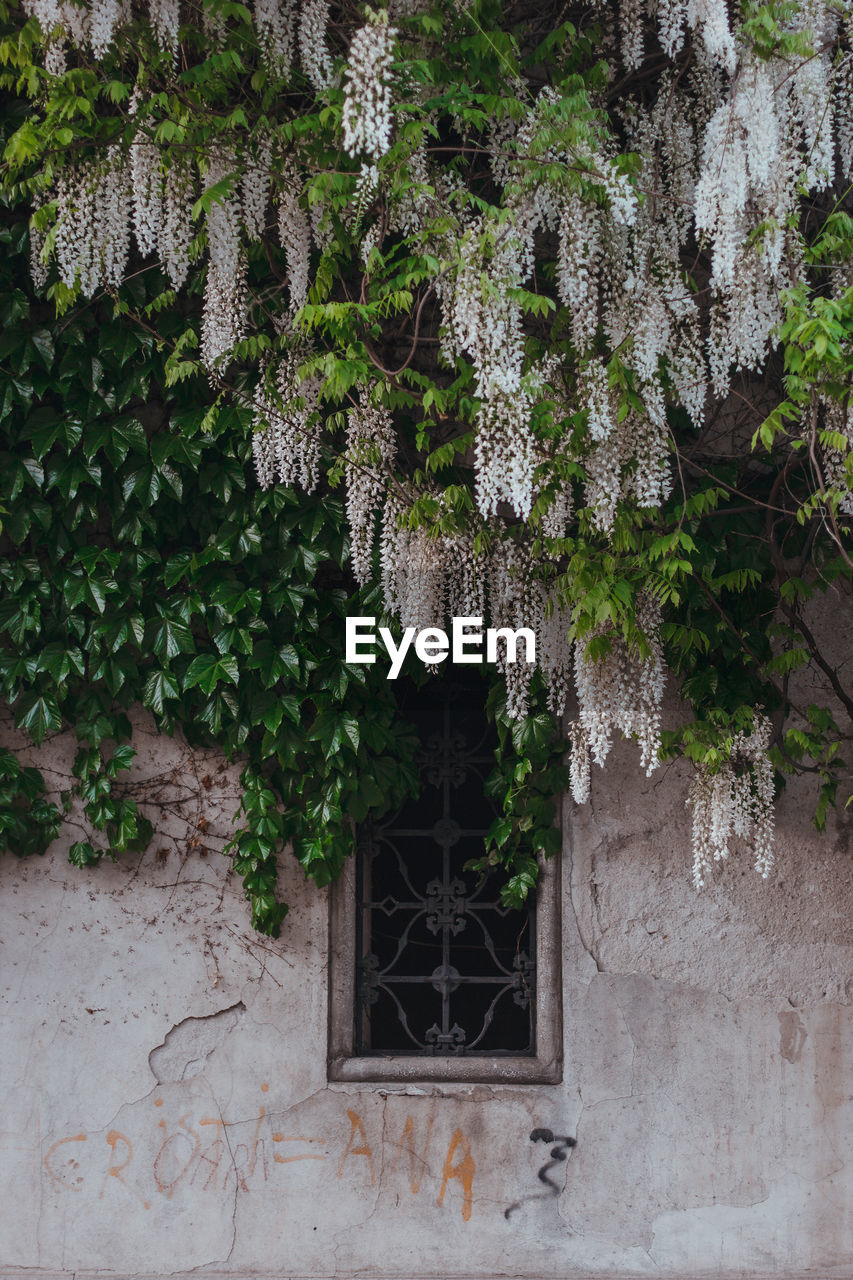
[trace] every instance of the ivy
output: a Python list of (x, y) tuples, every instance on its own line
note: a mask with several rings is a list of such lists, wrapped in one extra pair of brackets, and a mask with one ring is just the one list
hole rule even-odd
[[(140, 701), (165, 733), (180, 728), (192, 742), (218, 743), (229, 757), (247, 760), (242, 829), (233, 846), (257, 929), (277, 933), (286, 908), (276, 901), (276, 860), (285, 840), (292, 842), (308, 874), (324, 884), (338, 871), (351, 846), (353, 817), (404, 794), (414, 783), (414, 743), (396, 717), (384, 677), (343, 662), (344, 617), (352, 596), (341, 502), (328, 494), (311, 499), (280, 488), (261, 493), (250, 477), (251, 437), (248, 411), (227, 405), (205, 432), (209, 392), (198, 372), (167, 389), (165, 345), (141, 329), (131, 329), (110, 299), (72, 307), (58, 322), (51, 306), (33, 299), (27, 279), (25, 222), (10, 210), (0, 231), (3, 321), (0, 486), (6, 547), (0, 571), (0, 687), (18, 726), (38, 744), (71, 724), (80, 741), (72, 790), (100, 841), (77, 841), (70, 859), (80, 867), (146, 845), (151, 827), (117, 781), (133, 760), (126, 711)], [(4, 754), (2, 802), (4, 845), (22, 854), (41, 851), (58, 831), (59, 812), (39, 799), (44, 787), (34, 770), (17, 771)], [(167, 307), (158, 314), (161, 340), (180, 330), (181, 316)], [(158, 296), (158, 280), (129, 287), (136, 306)]]
[[(538, 12), (485, 1), (399, 17), (401, 30), (425, 41), (401, 40), (391, 145), (377, 160), (382, 180), (375, 210), (359, 188), (359, 161), (341, 153), (341, 77), (318, 96), (295, 60), (286, 80), (262, 54), (248, 8), (206, 0), (216, 13), (212, 39), (195, 11), (180, 28), (181, 57), (175, 67), (134, 14), (106, 59), (49, 77), (39, 65), (41, 35), (13, 3), (0, 3), (0, 86), (9, 97), (3, 140), (0, 312), (0, 511), (6, 555), (0, 564), (0, 691), (35, 743), (73, 724), (81, 747), (73, 789), (100, 841), (76, 843), (72, 858), (84, 865), (144, 844), (147, 829), (119, 777), (130, 760), (126, 711), (140, 701), (163, 731), (218, 745), (244, 768), (240, 827), (231, 846), (257, 929), (277, 933), (286, 908), (276, 897), (276, 859), (285, 844), (320, 885), (335, 877), (353, 846), (353, 827), (370, 811), (393, 806), (417, 786), (416, 744), (380, 668), (349, 666), (343, 658), (343, 617), (382, 614), (379, 592), (354, 588), (339, 490), (346, 471), (341, 440), (356, 389), (382, 376), (377, 396), (394, 415), (409, 526), (440, 535), (475, 531), (475, 550), (516, 538), (528, 547), (553, 600), (568, 612), (568, 642), (588, 640), (588, 657), (649, 650), (636, 618), (649, 596), (662, 604), (664, 655), (691, 713), (687, 722), (663, 735), (664, 751), (713, 774), (761, 707), (774, 718), (773, 763), (816, 775), (818, 826), (849, 777), (842, 757), (853, 701), (808, 624), (815, 594), (851, 583), (851, 452), (837, 422), (850, 400), (853, 291), (831, 286), (828, 268), (850, 262), (853, 235), (848, 196), (821, 191), (791, 234), (807, 267), (785, 298), (777, 368), (768, 362), (769, 410), (730, 451), (670, 404), (665, 425), (676, 486), (658, 509), (623, 496), (606, 536), (587, 503), (591, 431), (580, 375), (591, 357), (605, 367), (618, 423), (645, 413), (630, 335), (613, 351), (602, 328), (590, 335), (590, 353), (575, 352), (568, 306), (559, 305), (554, 244), (541, 227), (533, 279), (507, 296), (525, 313), (525, 362), (548, 356), (571, 371), (563, 404), (546, 398), (531, 409), (542, 482), (529, 520), (477, 522), (471, 461), (481, 392), (470, 354), (443, 359), (436, 294), (459, 265), (433, 256), (456, 205), (488, 292), (488, 264), (508, 226), (512, 199), (542, 176), (597, 209), (611, 201), (591, 156), (608, 155), (621, 179), (640, 171), (641, 157), (621, 153), (634, 107), (655, 97), (662, 60), (651, 56), (620, 82), (602, 57), (603, 27), (593, 10)], [(281, 325), (288, 257), (268, 233), (248, 243), (248, 333), (207, 378), (199, 369), (205, 227), (192, 240), (188, 284), (178, 297), (157, 266), (135, 259), (124, 282), (86, 301), (56, 279), (38, 296), (30, 286), (25, 210), (41, 205), (69, 154), (91, 159), (113, 144), (126, 151), (139, 126), (162, 147), (166, 163), (191, 155), (204, 168), (216, 145), (243, 171), (258, 142), (297, 160), (307, 206), (323, 218), (324, 247), (314, 246), (308, 302)], [(505, 871), (504, 901), (520, 905), (558, 841), (553, 797), (565, 787), (564, 742), (536, 684), (527, 718), (511, 723), (496, 684), (488, 700), (501, 739), (490, 789), (500, 809), (479, 865)], [(301, 372), (321, 379), (322, 485), (315, 495), (256, 487), (251, 466), (251, 396), (297, 335), (311, 348)], [(793, 0), (749, 0), (737, 36), (750, 58), (798, 61), (815, 55)], [(399, 235), (387, 221), (413, 177), (415, 150), (425, 141), (448, 186), (429, 191), (429, 233)], [(495, 173), (493, 126), (524, 119), (535, 99), (538, 123), (503, 192)], [(797, 703), (795, 675), (808, 664), (826, 680), (825, 706)], [(704, 293), (711, 268), (703, 243), (683, 252), (685, 279)], [(198, 220), (237, 189), (238, 171), (207, 187), (192, 210)], [(550, 500), (561, 491), (574, 502), (563, 538), (544, 533)], [(327, 38), (338, 66), (358, 14), (344, 5)], [(56, 207), (48, 201), (31, 219), (50, 253)], [(702, 31), (693, 31), (671, 91), (686, 74)], [(377, 216), (383, 233), (362, 258), (364, 231)], [(664, 358), (657, 371), (666, 392), (674, 373)], [(14, 817), (24, 791), (16, 783), (7, 805)]]
[(559, 852), (561, 845), (556, 798), (568, 788), (568, 770), (563, 761), (568, 744), (563, 740), (559, 724), (546, 708), (545, 690), (537, 677), (528, 716), (512, 720), (507, 714), (503, 691), (499, 685), (494, 686), (486, 707), (497, 723), (499, 742), (496, 766), (487, 783), (487, 792), (496, 802), (501, 814), (492, 825), (485, 839), (486, 854), (476, 865), (478, 870), (499, 866), (508, 873), (500, 892), (505, 907), (521, 907), (537, 883), (541, 858), (550, 858)]
[(58, 835), (61, 827), (61, 814), (56, 805), (46, 799), (44, 779), (36, 768), (22, 766), (13, 753), (4, 750), (0, 755), (0, 851), (9, 851), (21, 857), (44, 853), (47, 847)]
[[(218, 743), (230, 758), (245, 760), (239, 827), (229, 847), (258, 931), (277, 935), (288, 908), (277, 897), (277, 858), (289, 844), (309, 877), (322, 886), (332, 881), (353, 849), (355, 823), (398, 804), (417, 788), (417, 739), (398, 713), (392, 687), (380, 669), (344, 662), (344, 616), (380, 610), (375, 596), (357, 596), (349, 574), (342, 504), (332, 493), (311, 498), (280, 487), (261, 492), (251, 478), (251, 431), (248, 411), (238, 403), (224, 404), (214, 423), (207, 422), (209, 392), (198, 371), (167, 386), (167, 348), (127, 322), (110, 299), (71, 308), (60, 321), (28, 292), (25, 224), (11, 211), (0, 231), (6, 401), (0, 418), (6, 554), (0, 572), (0, 687), (20, 727), (38, 744), (71, 724), (80, 742), (68, 804), (76, 797), (97, 838), (72, 843), (69, 860), (81, 868), (147, 845), (152, 827), (120, 781), (134, 759), (127, 710), (140, 701), (164, 733), (180, 729), (192, 743)], [(532, 772), (502, 796), (515, 834), (494, 847), (507, 874), (505, 901), (518, 906), (535, 882), (535, 853), (554, 853), (558, 837), (543, 793), (563, 786), (560, 769), (546, 767), (546, 736), (558, 744), (553, 723), (534, 718), (516, 753), (509, 724), (495, 701), (502, 742), (512, 758), (497, 768), (496, 779), (528, 758)], [(0, 810), (4, 845), (22, 855), (43, 850), (60, 828), (60, 811), (44, 801), (41, 776), (4, 755)], [(158, 280), (134, 283), (135, 305), (157, 296)], [(159, 312), (160, 333), (176, 332), (181, 317), (167, 307)]]

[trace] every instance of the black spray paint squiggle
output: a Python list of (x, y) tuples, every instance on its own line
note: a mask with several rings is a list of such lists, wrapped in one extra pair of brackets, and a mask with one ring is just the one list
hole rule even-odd
[(550, 1190), (524, 1197), (510, 1205), (505, 1211), (505, 1219), (509, 1219), (512, 1213), (526, 1202), (560, 1194), (561, 1189), (558, 1183), (549, 1175), (549, 1171), (559, 1164), (567, 1160), (569, 1150), (576, 1145), (576, 1139), (566, 1136), (555, 1135), (550, 1129), (536, 1128), (530, 1134), (530, 1141), (535, 1142), (541, 1141), (552, 1145), (550, 1152), (550, 1158), (539, 1170), (537, 1176)]

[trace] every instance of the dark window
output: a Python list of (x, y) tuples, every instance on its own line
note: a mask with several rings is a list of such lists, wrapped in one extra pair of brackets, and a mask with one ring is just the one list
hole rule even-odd
[(400, 689), (401, 712), (416, 728), (422, 745), (419, 761), (421, 792), (395, 813), (360, 827), (357, 862), (355, 1054), (360, 1055), (466, 1056), (535, 1055), (535, 918), (533, 907), (524, 912), (502, 907), (500, 899), (501, 872), (483, 877), (465, 866), (483, 855), (485, 834), (497, 813), (483, 785), (494, 766), (497, 737), (484, 712), (486, 685), (479, 676), (459, 677), (457, 670), (431, 679), (420, 689), (410, 685)]

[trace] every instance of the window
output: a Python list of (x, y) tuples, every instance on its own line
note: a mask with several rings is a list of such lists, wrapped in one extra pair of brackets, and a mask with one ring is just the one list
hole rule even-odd
[(459, 676), (454, 668), (420, 688), (400, 683), (401, 712), (416, 726), (420, 737), (421, 793), (395, 813), (360, 826), (357, 853), (333, 892), (331, 937), (330, 1072), (331, 1079), (559, 1080), (559, 1006), (556, 865), (547, 869), (535, 903), (524, 913), (500, 906), (500, 872), (483, 879), (465, 865), (482, 853), (484, 836), (496, 813), (483, 785), (493, 766), (496, 736), (483, 711), (485, 684), (477, 674)]

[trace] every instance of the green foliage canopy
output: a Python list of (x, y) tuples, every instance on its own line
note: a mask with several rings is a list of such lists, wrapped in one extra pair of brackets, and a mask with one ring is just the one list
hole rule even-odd
[[(439, 540), (468, 535), (477, 554), (523, 546), (586, 661), (604, 662), (617, 644), (641, 658), (658, 642), (693, 716), (662, 736), (662, 755), (682, 754), (713, 778), (763, 707), (773, 718), (773, 763), (816, 775), (818, 825), (849, 778), (842, 756), (853, 698), (810, 623), (809, 600), (832, 587), (849, 601), (851, 453), (847, 423), (853, 358), (852, 223), (848, 189), (827, 181), (789, 214), (785, 232), (803, 267), (785, 297), (763, 367), (735, 376), (734, 393), (749, 409), (722, 446), (714, 418), (699, 432), (675, 394), (676, 359), (665, 352), (652, 379), (641, 377), (636, 333), (614, 343), (602, 322), (583, 335), (560, 288), (561, 251), (546, 215), (536, 231), (533, 277), (503, 285), (494, 268), (543, 190), (602, 219), (630, 197), (654, 221), (666, 214), (630, 122), (690, 81), (702, 32), (691, 30), (670, 68), (652, 56), (612, 55), (606, 13), (545, 5), (402, 5), (395, 19), (393, 129), (387, 145), (345, 146), (349, 73), (341, 75), (356, 32), (385, 18), (341, 4), (325, 34), (329, 73), (271, 55), (257, 17), (240, 3), (211, 0), (183, 15), (174, 56), (137, 10), (104, 53), (72, 41), (65, 69), (45, 64), (60, 38), (12, 5), (3, 7), (2, 82), (13, 103), (3, 159), (8, 253), (2, 358), (5, 532), (16, 554), (2, 575), (3, 691), (36, 741), (70, 721), (81, 735), (80, 786), (90, 817), (116, 852), (147, 836), (132, 801), (114, 799), (109, 782), (125, 764), (126, 707), (140, 699), (167, 730), (177, 724), (247, 758), (245, 825), (234, 846), (258, 928), (276, 931), (283, 911), (274, 898), (274, 851), (285, 839), (321, 884), (336, 873), (351, 844), (352, 822), (413, 786), (413, 745), (379, 669), (347, 666), (341, 656), (344, 614), (383, 611), (377, 586), (353, 583), (340, 485), (353, 471), (378, 469), (380, 455), (348, 453), (346, 433), (362, 392), (395, 422), (397, 461), (381, 482), (398, 500), (404, 525)], [(25, 280), (22, 201), (38, 206), (30, 235), (42, 268), (63, 236), (63, 187), (143, 145), (154, 147), (162, 173), (189, 173), (188, 277), (179, 293), (158, 262), (134, 257), (118, 279), (99, 278), (87, 303), (82, 276), (49, 274), (40, 294)], [(485, 517), (472, 472), (488, 419), (483, 370), (463, 343), (447, 354), (440, 295), (473, 264), (482, 307), (509, 305), (519, 320), (535, 484), (529, 508), (500, 500)], [(527, 716), (513, 725), (492, 691), (504, 743), (493, 783), (504, 809), (486, 854), (508, 869), (508, 900), (521, 900), (535, 877), (535, 857), (555, 847), (548, 796), (563, 784), (559, 742), (537, 676)], [(295, 256), (266, 223), (238, 240), (247, 293), (241, 325), (215, 354), (207, 336), (215, 231), (252, 174), (270, 171), (274, 201), (313, 228), (307, 293), (298, 295)], [(260, 394), (283, 409), (275, 374), (293, 358), (320, 390), (302, 425), (319, 450), (319, 489), (310, 495), (279, 485), (260, 492), (251, 476), (252, 408)], [(619, 499), (606, 528), (588, 490), (597, 455), (588, 378), (600, 366), (617, 423), (648, 424), (653, 384), (668, 395), (664, 439), (674, 485), (641, 502), (636, 453), (622, 459)], [(747, 5), (730, 53), (746, 77), (769, 65), (796, 74), (819, 57), (841, 71), (851, 56), (846, 28), (827, 54), (791, 4)], [(713, 309), (711, 239), (697, 228), (682, 233), (678, 286)], [(823, 700), (802, 703), (790, 689), (796, 671), (810, 663), (826, 685)], [(641, 604), (651, 598), (664, 610), (658, 638), (643, 631)], [(555, 532), (548, 515), (559, 495), (572, 497), (566, 526)], [(778, 229), (768, 218), (749, 235), (755, 254)], [(714, 122), (711, 108), (693, 137), (697, 178), (703, 132)], [(420, 201), (428, 213), (407, 229), (400, 211)], [(651, 159), (667, 172), (664, 135), (650, 145)], [(84, 864), (99, 853), (81, 844), (73, 855)], [(735, 93), (718, 66), (718, 94)], [(768, 394), (754, 407), (759, 375)]]

